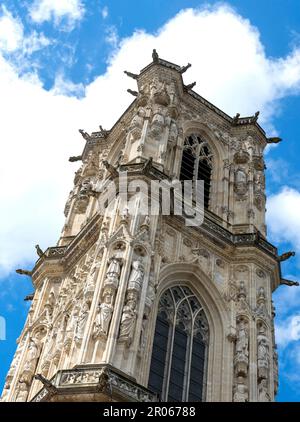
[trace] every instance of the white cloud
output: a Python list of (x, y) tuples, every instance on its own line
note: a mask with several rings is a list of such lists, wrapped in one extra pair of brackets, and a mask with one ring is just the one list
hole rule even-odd
[(294, 342), (295, 341), (300, 340), (300, 315), (295, 315), (280, 323), (276, 325), (276, 341), (278, 345), (282, 347), (286, 347), (290, 342)]
[(37, 31), (33, 31), (30, 35), (23, 39), (22, 52), (24, 54), (30, 55), (35, 52), (42, 49), (43, 48), (49, 46), (51, 43), (50, 39), (46, 37), (43, 33), (37, 33)]
[(111, 25), (106, 27), (105, 32), (106, 32), (105, 41), (109, 44), (115, 49), (117, 47), (119, 39), (117, 28), (113, 25)]
[(53, 19), (56, 26), (60, 25), (63, 19), (67, 19), (68, 24), (67, 28), (71, 30), (74, 26), (76, 22), (81, 20), (84, 14), (84, 8), (83, 4), (81, 0), (35, 0), (33, 4), (30, 9), (30, 15), (33, 21), (38, 23), (42, 23)]
[(105, 19), (108, 17), (109, 13), (108, 7), (106, 6), (105, 5), (101, 11), (102, 18)]
[[(273, 111), (279, 99), (299, 90), (300, 80), (299, 50), (294, 50), (289, 57), (276, 60), (266, 57), (258, 32), (250, 23), (228, 8), (221, 6), (213, 9), (183, 11), (172, 19), (154, 35), (139, 31), (120, 42), (110, 57), (106, 73), (100, 76), (87, 86), (83, 98), (79, 99), (71, 95), (78, 94), (78, 86), (57, 77), (53, 91), (45, 91), (36, 75), (19, 78), (12, 66), (0, 56), (0, 77), (1, 153), (2, 158), (0, 172), (2, 183), (0, 219), (0, 268), (4, 272), (30, 262), (36, 257), (34, 245), (39, 242), (42, 248), (55, 244), (63, 223), (63, 207), (68, 193), (72, 186), (73, 173), (78, 166), (67, 162), (68, 156), (80, 154), (83, 147), (83, 141), (76, 129), (95, 130), (99, 124), (109, 128), (120, 116), (133, 99), (127, 92), (127, 88), (137, 89), (134, 81), (123, 74), (124, 69), (137, 72), (151, 61), (152, 48), (156, 48), (161, 57), (182, 65), (190, 62), (194, 65), (184, 76), (186, 83), (197, 81), (196, 91), (230, 114), (252, 114), (259, 108), (262, 112), (262, 120), (270, 127), (274, 116)], [(61, 10), (66, 1), (53, 2), (34, 2), (33, 17), (38, 21), (63, 16)], [(64, 15), (72, 16), (71, 9), (65, 9)], [(41, 4), (47, 5), (42, 14)]]
[(0, 24), (0, 51), (6, 52), (8, 53), (17, 50), (20, 46), (23, 39), (23, 27), (19, 20), (13, 17), (11, 13), (3, 5), (1, 9)]
[(270, 196), (267, 201), (267, 221), (269, 232), (276, 242), (285, 241), (293, 244), (293, 247), (300, 252), (300, 221), (299, 217), (300, 203), (300, 192), (295, 189), (287, 187), (283, 187), (279, 193)]

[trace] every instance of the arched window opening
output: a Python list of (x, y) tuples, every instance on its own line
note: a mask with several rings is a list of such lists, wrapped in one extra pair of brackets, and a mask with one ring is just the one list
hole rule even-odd
[(203, 401), (207, 353), (208, 335), (209, 337), (208, 323), (202, 307), (198, 300), (188, 287), (184, 286), (177, 286), (171, 288), (164, 292), (160, 299), (155, 329), (148, 387), (159, 394), (162, 401), (184, 402), (187, 401)]
[(204, 180), (204, 207), (208, 209), (209, 201), (210, 188), (211, 180), (212, 164), (213, 156), (209, 147), (208, 143), (199, 135), (193, 134), (186, 138), (184, 144), (182, 158), (180, 177), (180, 180), (194, 180), (192, 181), (200, 180)]

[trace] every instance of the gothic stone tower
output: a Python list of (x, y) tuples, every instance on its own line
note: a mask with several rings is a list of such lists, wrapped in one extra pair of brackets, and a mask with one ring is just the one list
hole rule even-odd
[[(282, 283), (293, 284), (281, 278), (280, 261), (293, 254), (277, 255), (277, 249), (266, 240), (265, 213), (265, 184), (263, 151), (267, 143), (279, 141), (268, 137), (257, 122), (258, 113), (251, 117), (230, 117), (192, 90), (194, 84), (184, 85), (182, 75), (190, 65), (182, 67), (161, 59), (154, 49), (152, 62), (137, 75), (125, 72), (137, 81), (137, 91), (128, 90), (136, 98), (110, 131), (101, 129), (90, 134), (80, 131), (86, 143), (81, 157), (71, 157), (70, 161), (82, 160), (82, 164), (75, 174), (74, 185), (65, 207), (66, 221), (57, 245), (43, 252), (37, 247), (40, 257), (31, 271), (17, 270), (32, 277), (35, 290), (25, 326), (18, 340), (18, 346), (7, 376), (2, 401), (188, 401), (274, 401), (278, 385), (277, 356), (274, 335), (272, 292)], [(158, 213), (141, 213), (141, 206), (148, 198), (150, 181), (204, 179), (204, 222), (198, 226), (189, 226), (182, 215)], [(121, 201), (122, 186), (117, 182), (126, 171), (129, 207)], [(116, 196), (110, 194), (110, 185), (116, 186)]]

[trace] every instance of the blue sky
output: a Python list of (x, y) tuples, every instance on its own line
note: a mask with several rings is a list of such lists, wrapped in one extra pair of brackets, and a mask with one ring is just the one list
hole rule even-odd
[[(225, 2), (176, 0), (110, 1), (88, 0), (0, 0), (0, 65), (1, 163), (2, 197), (0, 213), (0, 315), (6, 319), (6, 341), (0, 341), (0, 389), (16, 346), (15, 342), (21, 331), (29, 304), (22, 299), (33, 291), (30, 279), (15, 275), (14, 270), (20, 267), (32, 268), (36, 259), (34, 245), (38, 242), (43, 249), (56, 243), (63, 223), (63, 209), (76, 167), (67, 161), (68, 157), (81, 153), (83, 142), (76, 129), (97, 130), (99, 123), (109, 128), (133, 99), (125, 92), (128, 87), (134, 89), (134, 82), (125, 77), (122, 70), (138, 71), (150, 61), (152, 48), (157, 48), (160, 56), (181, 65), (191, 62), (194, 66), (183, 76), (187, 83), (197, 81), (196, 91), (231, 115), (239, 112), (243, 115), (261, 111), (260, 122), (270, 135), (280, 135), (284, 142), (266, 152), (269, 240), (278, 246), (280, 251), (295, 250), (299, 255), (283, 264), (283, 273), (287, 278), (300, 279), (300, 171), (298, 159), (300, 152), (299, 140), (300, 86), (300, 0), (233, 0)], [(282, 286), (273, 294), (276, 307), (277, 338), (280, 361), (280, 378), (279, 401), (300, 401), (300, 288)]]

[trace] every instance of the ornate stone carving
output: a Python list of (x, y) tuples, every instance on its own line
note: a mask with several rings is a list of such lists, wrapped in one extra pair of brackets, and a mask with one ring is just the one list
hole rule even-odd
[(247, 326), (247, 321), (242, 318), (240, 318), (237, 325), (237, 338), (236, 342), (234, 362), (235, 372), (236, 376), (243, 377), (247, 377), (248, 370), (249, 354), (249, 334)]
[(119, 341), (124, 342), (129, 347), (132, 341), (134, 334), (135, 327), (137, 316), (137, 299), (136, 294), (132, 292), (128, 292), (125, 305), (123, 309), (120, 325), (119, 336)]
[(137, 259), (132, 262), (132, 269), (129, 277), (128, 286), (128, 290), (131, 290), (139, 292), (141, 290), (144, 277), (144, 266), (141, 259)]
[(266, 333), (266, 329), (265, 324), (262, 323), (258, 324), (257, 347), (257, 358), (258, 376), (258, 380), (265, 379), (267, 380), (269, 377), (270, 355), (269, 352), (270, 354), (269, 348), (270, 350), (269, 340)]
[(104, 286), (110, 286), (116, 289), (118, 287), (120, 274), (121, 272), (121, 263), (120, 259), (115, 256), (113, 256), (109, 261), (109, 265), (106, 273), (106, 277), (104, 282)]
[(261, 379), (258, 386), (258, 401), (261, 402), (269, 402), (271, 401), (270, 396), (268, 390), (267, 384), (267, 380), (265, 379)]
[(241, 379), (239, 379), (234, 389), (233, 401), (236, 402), (247, 402), (248, 400), (248, 387), (245, 385), (244, 380), (242, 377)]
[(79, 345), (83, 339), (84, 331), (87, 321), (89, 313), (90, 306), (88, 302), (85, 300), (83, 300), (79, 313), (76, 320), (75, 336), (74, 339), (77, 345)]
[(113, 305), (114, 299), (115, 290), (110, 287), (105, 287), (103, 293), (103, 298), (102, 303), (98, 305), (97, 313), (96, 316), (93, 329), (93, 338), (95, 339), (99, 337), (107, 337), (112, 316), (114, 307)]
[(235, 173), (235, 177), (234, 190), (240, 199), (242, 199), (246, 196), (248, 189), (247, 180), (247, 176), (244, 170), (242, 169), (237, 169)]

